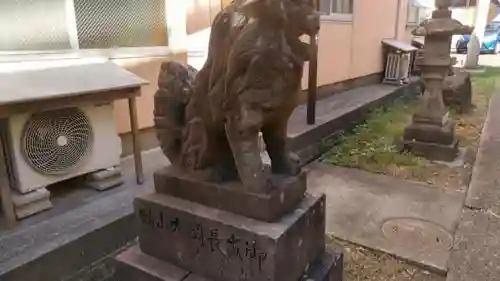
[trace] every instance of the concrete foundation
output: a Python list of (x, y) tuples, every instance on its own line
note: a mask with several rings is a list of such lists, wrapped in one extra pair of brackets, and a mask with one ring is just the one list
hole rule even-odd
[(50, 200), (50, 192), (45, 188), (41, 188), (34, 191), (24, 194), (18, 193), (17, 191), (13, 191), (12, 195), (12, 199), (14, 206), (14, 210), (17, 218), (20, 219), (28, 217), (52, 208), (52, 204)]
[(112, 168), (95, 172), (87, 175), (86, 182), (87, 186), (100, 191), (107, 190), (114, 187), (121, 185), (124, 183), (122, 171), (121, 167), (112, 167)]

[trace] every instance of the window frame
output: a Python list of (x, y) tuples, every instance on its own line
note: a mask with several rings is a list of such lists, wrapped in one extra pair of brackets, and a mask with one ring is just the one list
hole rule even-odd
[[(423, 15), (427, 14), (427, 10), (425, 8), (416, 6), (413, 5), (411, 0), (409, 1), (408, 2), (407, 11), (406, 26), (413, 27), (418, 26), (424, 19)], [(410, 14), (414, 12), (416, 12), (416, 17), (415, 21), (411, 20), (410, 19)]]
[[(329, 0), (330, 6), (330, 11), (327, 15), (326, 13), (321, 15), (321, 20), (324, 21), (342, 22), (346, 22), (347, 23), (352, 22), (353, 18), (354, 10), (354, 0), (347, 0), (350, 1), (351, 11), (345, 12), (332, 12), (333, 10), (333, 0)], [(321, 14), (325, 12), (320, 9)]]
[[(168, 16), (168, 11), (173, 9), (166, 8), (173, 3), (170, 3), (180, 0), (165, 0), (165, 24), (168, 40), (168, 46), (130, 47), (105, 48), (95, 49), (83, 49), (79, 48), (79, 44), (75, 11), (74, 0), (64, 0), (66, 12), (66, 28), (69, 35), (70, 45), (70, 49), (52, 50), (20, 51), (0, 51), (0, 63), (8, 63), (28, 61), (62, 60), (67, 59), (91, 59), (95, 58), (110, 59), (123, 59), (132, 58), (155, 57), (163, 57), (173, 54), (171, 37), (173, 34), (169, 31), (180, 26), (173, 20), (179, 20), (179, 14), (177, 11), (175, 19)], [(187, 52), (186, 39), (181, 42), (175, 44), (175, 52)], [(178, 31), (175, 35), (178, 42), (179, 40)], [(187, 38), (187, 33), (181, 31), (181, 33), (185, 33)]]

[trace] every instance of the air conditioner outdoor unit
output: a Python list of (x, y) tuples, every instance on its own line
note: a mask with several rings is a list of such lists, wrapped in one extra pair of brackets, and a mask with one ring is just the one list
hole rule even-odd
[(408, 83), (409, 79), (409, 71), (411, 59), (411, 53), (389, 53), (387, 56), (387, 60), (385, 70), (384, 83), (388, 84), (392, 84), (399, 85)]
[(107, 103), (105, 104), (92, 104), (73, 107), (68, 107), (26, 114), (12, 115), (7, 122), (7, 137), (8, 141), (7, 152), (9, 176), (13, 188), (21, 194), (26, 194), (67, 179), (120, 165), (121, 141), (117, 133), (113, 111), (113, 104)]

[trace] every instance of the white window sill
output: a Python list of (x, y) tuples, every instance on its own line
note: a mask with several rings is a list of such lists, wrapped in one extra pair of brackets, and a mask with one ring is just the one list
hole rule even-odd
[(333, 14), (323, 15), (321, 17), (321, 21), (328, 22), (333, 22), (348, 23), (352, 23), (353, 19), (353, 15), (351, 14), (346, 14), (337, 13)]
[(177, 47), (176, 50), (172, 50), (168, 47), (139, 47), (135, 48), (127, 48), (105, 49), (77, 50), (78, 51), (71, 50), (51, 51), (41, 52), (43, 51), (21, 52), (4, 52), (0, 51), (0, 63), (10, 63), (36, 61), (59, 60), (86, 59), (116, 59), (133, 58), (156, 57), (167, 56), (173, 53), (179, 53), (183, 51)]

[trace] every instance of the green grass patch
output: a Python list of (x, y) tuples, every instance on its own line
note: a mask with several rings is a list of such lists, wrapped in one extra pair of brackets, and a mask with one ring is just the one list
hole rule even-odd
[(321, 159), (323, 162), (339, 166), (360, 168), (379, 173), (384, 173), (388, 166), (417, 166), (419, 162), (418, 158), (409, 153), (400, 153), (396, 147), (396, 142), (402, 135), (404, 129), (409, 121), (410, 113), (414, 111), (419, 101), (404, 99), (400, 99), (389, 105), (381, 107), (368, 114), (366, 121), (362, 124), (357, 126), (353, 131), (348, 134), (340, 136), (336, 145), (327, 153)]
[(491, 97), (495, 92), (497, 87), (498, 80), (500, 80), (500, 67), (485, 67), (485, 71), (482, 73), (476, 73), (472, 75), (473, 95), (473, 102), (476, 106), (480, 108), (488, 105)]
[[(412, 113), (416, 110), (419, 100), (403, 97), (390, 104), (378, 108), (369, 113), (364, 123), (358, 126), (352, 131), (337, 137), (329, 152), (322, 156), (320, 160), (324, 163), (346, 167), (363, 169), (372, 172), (429, 182), (439, 177), (446, 186), (450, 176), (453, 171), (444, 170), (424, 158), (417, 157), (410, 153), (400, 153), (396, 146), (397, 141), (402, 137), (404, 129), (411, 120)], [(497, 89), (496, 81), (500, 79), (500, 68), (494, 67), (487, 67), (483, 73), (472, 74), (473, 100), (475, 108), (472, 112), (461, 115), (451, 108), (452, 117), (456, 123), (457, 134), (463, 145), (477, 146), (490, 98)]]
[(483, 72), (477, 73), (473, 73), (472, 75), (474, 79), (488, 79), (495, 78), (495, 79), (500, 77), (500, 67), (497, 67), (488, 66), (484, 67), (485, 71)]

